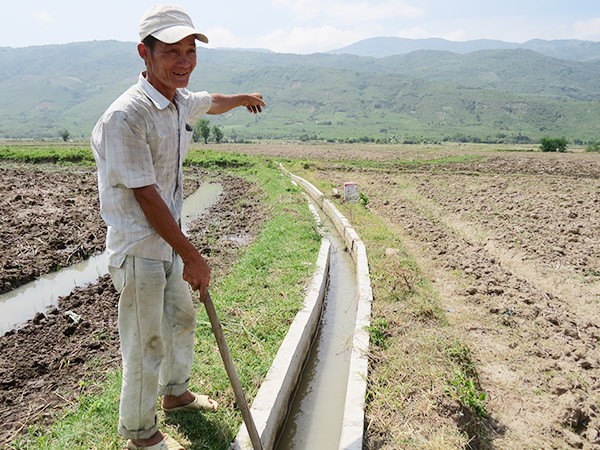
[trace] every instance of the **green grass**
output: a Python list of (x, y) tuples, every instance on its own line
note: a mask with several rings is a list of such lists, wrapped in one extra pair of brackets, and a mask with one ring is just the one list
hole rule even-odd
[[(301, 308), (304, 297), (304, 289), (312, 275), (321, 239), (305, 200), (298, 190), (276, 168), (270, 161), (238, 155), (224, 155), (204, 150), (191, 152), (188, 163), (228, 170), (259, 184), (269, 216), (255, 241), (240, 257), (236, 265), (221, 279), (213, 280), (211, 292), (243, 388), (250, 403), (262, 381), (296, 312)], [(217, 398), (221, 405), (217, 413), (193, 416), (177, 415), (166, 417), (159, 412), (160, 428), (175, 437), (189, 449), (227, 449), (243, 420), (234, 405), (234, 396), (216, 346), (204, 308), (199, 305), (196, 347), (197, 356), (191, 379), (191, 390), (206, 392)], [(123, 440), (117, 434), (118, 406), (120, 375), (119, 371), (108, 374), (105, 380), (96, 382), (93, 395), (85, 396), (64, 415), (47, 428), (30, 427), (25, 436), (12, 444), (14, 449), (41, 449), (48, 450), (79, 449), (117, 449), (123, 447)]]
[(116, 424), (118, 420), (118, 406), (120, 390), (120, 373), (110, 373), (105, 381), (95, 382), (94, 391), (100, 391), (94, 395), (90, 394), (82, 396), (79, 400), (79, 404), (72, 407), (50, 427), (35, 425), (29, 427), (25, 436), (12, 443), (10, 448), (19, 449), (89, 449), (100, 450), (119, 449), (123, 447), (116, 433)]
[(186, 165), (202, 167), (209, 169), (226, 168), (226, 169), (249, 168), (255, 164), (256, 160), (246, 155), (235, 153), (222, 153), (209, 149), (203, 149), (201, 150), (196, 147), (191, 152), (184, 163)]
[(382, 318), (379, 318), (372, 323), (368, 328), (370, 339), (370, 344), (381, 348), (386, 349), (388, 345), (386, 341), (388, 333), (387, 331), (389, 324), (387, 320)]
[(448, 348), (448, 355), (455, 364), (451, 377), (449, 377), (446, 392), (466, 409), (472, 417), (480, 419), (488, 416), (486, 405), (487, 394), (480, 389), (475, 365), (472, 359), (469, 349), (462, 342), (456, 342)]
[(41, 145), (37, 144), (33, 145), (6, 145), (0, 146), (0, 160), (6, 160), (14, 162), (27, 163), (35, 163), (82, 164), (87, 165), (95, 163), (90, 147), (85, 147), (78, 145), (59, 144)]
[(479, 389), (475, 380), (469, 377), (461, 370), (455, 369), (449, 380), (449, 388), (447, 389), (447, 393), (458, 401), (465, 409), (469, 411), (471, 415), (481, 418), (487, 417), (486, 404), (486, 394)]

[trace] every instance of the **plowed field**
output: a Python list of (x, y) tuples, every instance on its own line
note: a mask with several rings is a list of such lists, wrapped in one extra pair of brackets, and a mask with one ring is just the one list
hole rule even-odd
[[(121, 365), (116, 323), (118, 297), (107, 274), (93, 284), (76, 289), (71, 295), (59, 299), (58, 306), (38, 314), (32, 320), (0, 337), (0, 449), (4, 447), (29, 425), (55, 420), (62, 410), (84, 392), (89, 393), (90, 380), (101, 379), (104, 374)], [(105, 227), (99, 215), (95, 170), (55, 166), (26, 166), (0, 165), (0, 234), (2, 241), (0, 283), (1, 291), (6, 292), (38, 277), (79, 261), (104, 250)], [(252, 240), (265, 214), (253, 193), (255, 188), (244, 180), (225, 176), (217, 176), (216, 181), (223, 183), (223, 192), (218, 203), (191, 225), (188, 231), (193, 241), (207, 259), (216, 277), (235, 260), (237, 250)], [(215, 174), (209, 175), (198, 170), (190, 170), (187, 175), (185, 189), (189, 195), (204, 181), (214, 181)], [(71, 313), (81, 316), (81, 320), (73, 321)], [(242, 200), (245, 208), (232, 207)]]
[[(480, 387), (487, 395), (490, 447), (506, 449), (573, 448), (600, 448), (600, 219), (600, 154), (583, 152), (543, 153), (536, 151), (496, 151), (489, 147), (435, 146), (388, 147), (372, 146), (259, 146), (245, 151), (293, 159), (304, 155), (308, 176), (317, 182), (333, 183), (341, 191), (344, 182), (357, 182), (371, 212), (383, 218), (399, 236), (436, 287), (449, 322), (472, 351)], [(391, 430), (372, 425), (367, 433), (379, 437), (371, 442), (385, 442)], [(395, 416), (390, 411), (370, 411), (369, 423), (378, 424), (378, 414)], [(406, 412), (396, 412), (396, 427), (401, 427)], [(390, 330), (390, 339), (403, 339), (399, 331)], [(369, 448), (398, 448), (390, 443), (375, 445)], [(377, 298), (373, 310), (377, 319)]]

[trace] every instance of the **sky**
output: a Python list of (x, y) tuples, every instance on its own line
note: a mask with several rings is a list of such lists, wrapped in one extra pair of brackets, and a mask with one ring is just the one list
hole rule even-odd
[(139, 19), (145, 10), (157, 3), (169, 3), (183, 7), (191, 16), (197, 29), (209, 37), (208, 47), (264, 48), (277, 52), (307, 54), (341, 48), (364, 39), (381, 36), (418, 39), (435, 37), (455, 41), (490, 39), (519, 43), (532, 39), (575, 39), (600, 41), (600, 0), (304, 0), (185, 0), (160, 2), (155, 0), (97, 0), (93, 2), (66, 0), (9, 0), (3, 4), (0, 16), (0, 47), (22, 47), (99, 40), (138, 41), (137, 31)]

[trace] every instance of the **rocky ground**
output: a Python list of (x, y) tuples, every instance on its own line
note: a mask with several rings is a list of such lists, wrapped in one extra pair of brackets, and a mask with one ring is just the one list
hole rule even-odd
[[(94, 284), (76, 289), (71, 295), (60, 299), (57, 306), (37, 315), (32, 320), (0, 337), (0, 447), (3, 448), (30, 424), (50, 421), (59, 414), (62, 408), (79, 395), (93, 388), (92, 380), (100, 379), (120, 363), (116, 325), (116, 308), (118, 299), (108, 276), (103, 276)], [(0, 292), (9, 291), (43, 274), (49, 273), (103, 251), (105, 228), (98, 212), (96, 177), (94, 169), (48, 166), (18, 166), (2, 164), (0, 168), (0, 232), (2, 247), (0, 258)], [(215, 181), (223, 183), (223, 192), (218, 203), (189, 227), (190, 236), (213, 268), (213, 277), (217, 277), (231, 265), (241, 247), (251, 242), (265, 214), (258, 202), (259, 196), (254, 195), (256, 187), (241, 179), (204, 173), (197, 169), (189, 169), (185, 188), (188, 195), (204, 181)]]

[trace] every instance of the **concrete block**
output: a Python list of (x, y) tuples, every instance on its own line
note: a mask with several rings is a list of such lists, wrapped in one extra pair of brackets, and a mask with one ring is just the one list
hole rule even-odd
[(301, 186), (316, 203), (321, 207), (324, 197), (323, 193), (319, 190), (312, 184), (302, 178), (295, 175), (291, 174), (291, 179)]

